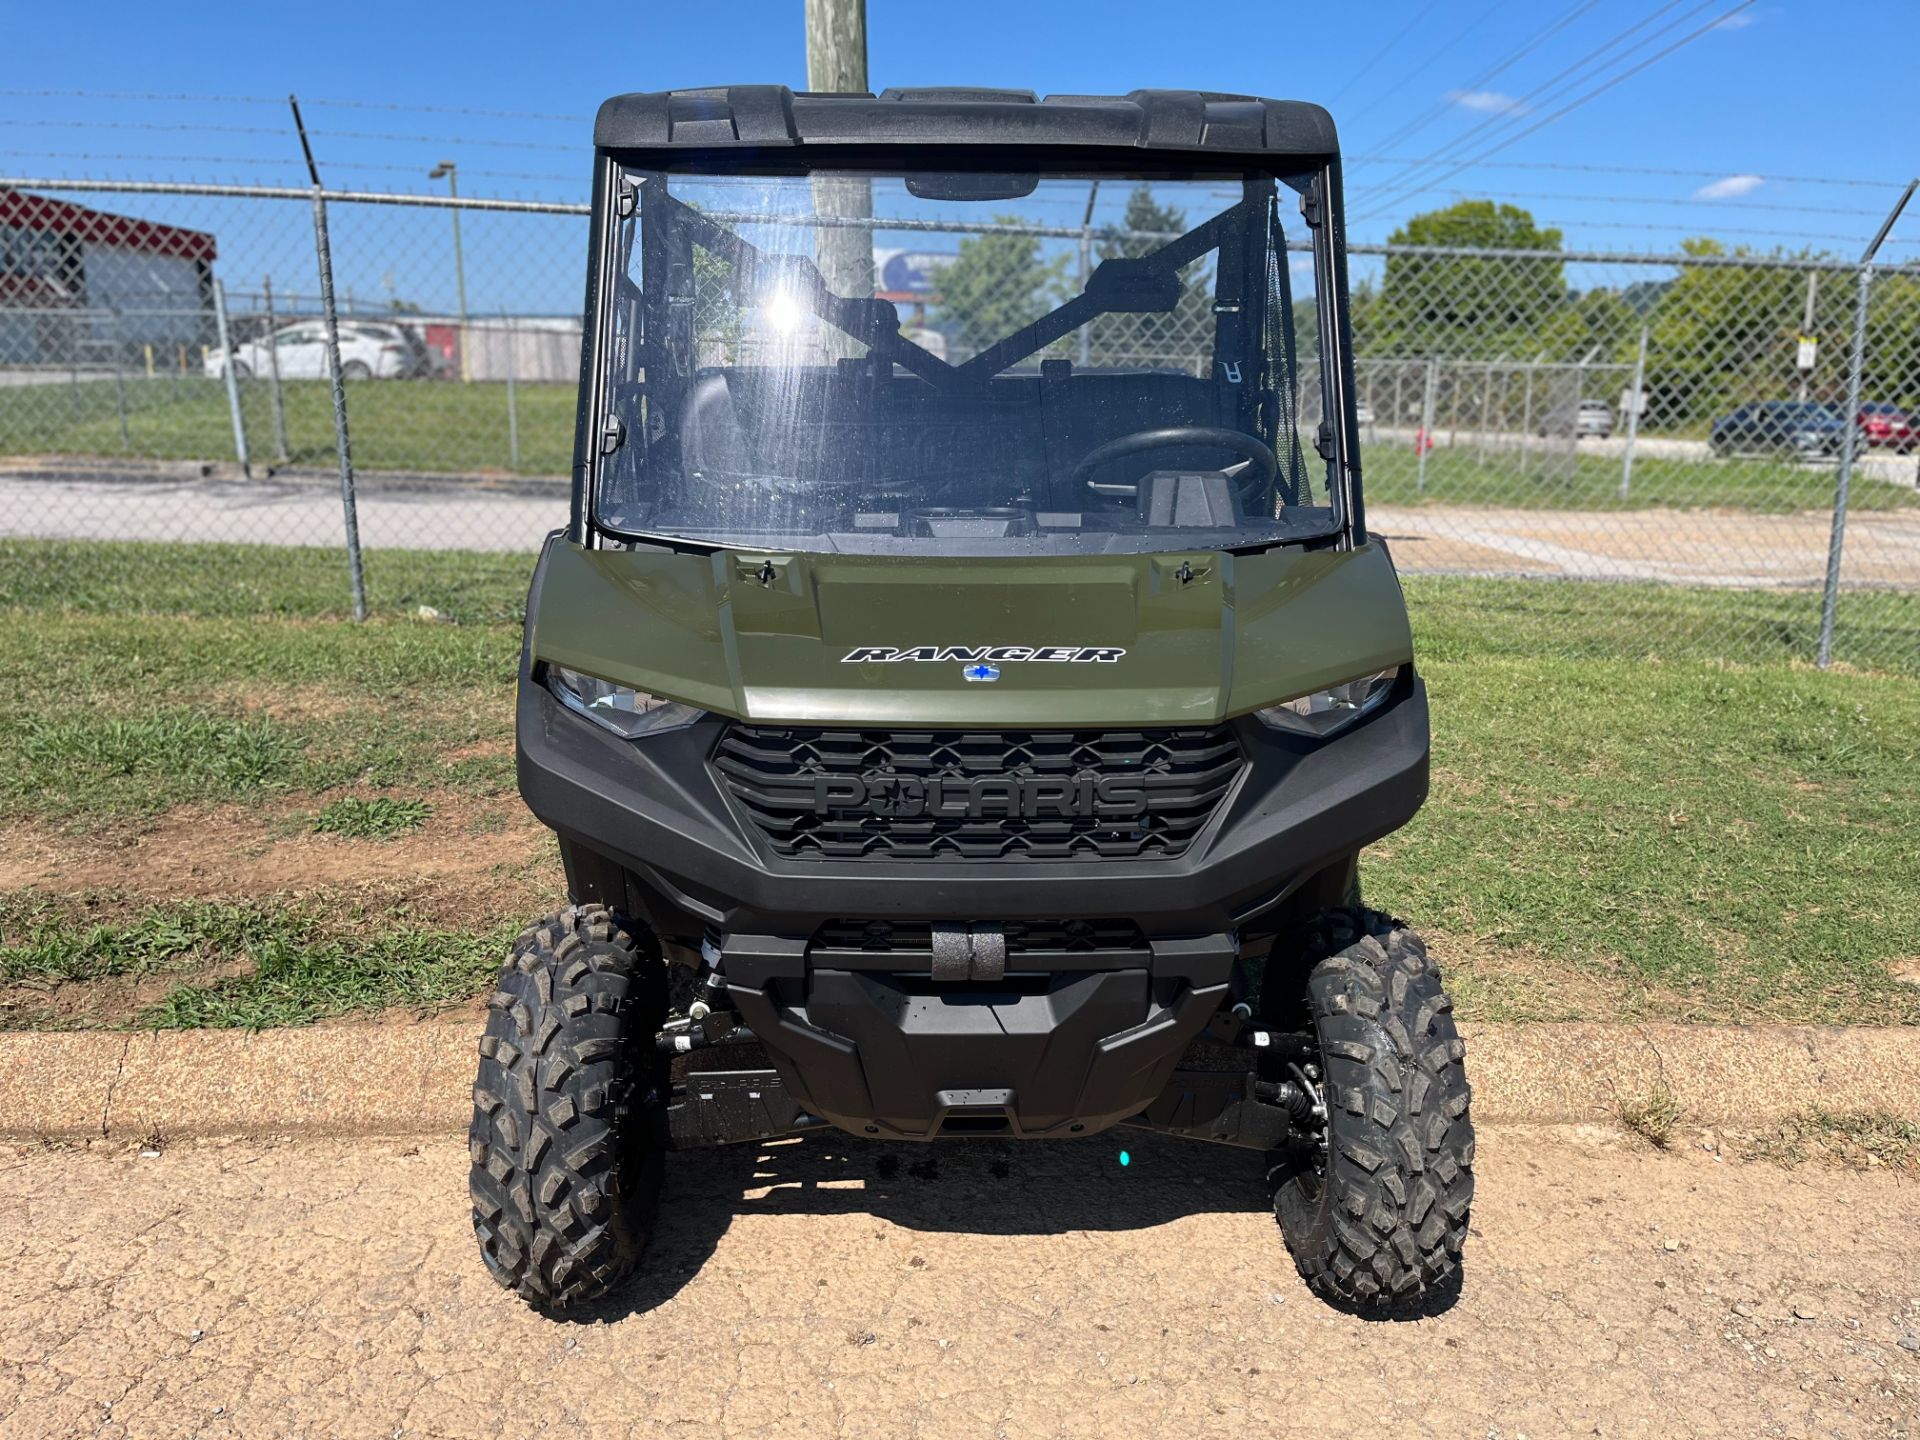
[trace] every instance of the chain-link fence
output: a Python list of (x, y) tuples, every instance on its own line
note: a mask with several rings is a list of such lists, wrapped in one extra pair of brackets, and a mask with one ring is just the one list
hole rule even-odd
[[(1649, 654), (1670, 647), (1662, 627), (1685, 615), (1687, 648), (1735, 660), (1806, 658), (1902, 669), (1920, 664), (1920, 269), (1726, 253), (1706, 244), (1669, 256), (1358, 246), (1352, 255), (1353, 329), (1369, 524), (1417, 585), (1451, 584), (1511, 625), (1516, 645), (1550, 652), (1579, 646), (1581, 630), (1564, 622), (1572, 595), (1607, 609), (1616, 631), (1643, 624)], [(316, 255), (315, 195), (308, 190), (0, 179), (0, 535), (19, 538), (340, 546), (344, 537), (332, 363)], [(334, 304), (360, 541), (371, 551), (530, 550), (565, 517), (578, 381), (586, 231), (584, 206), (327, 192)], [(1068, 281), (1104, 256), (1143, 254), (1165, 235), (1094, 220), (1053, 225), (874, 222), (874, 293), (894, 300), (914, 343), (959, 361), (974, 343), (942, 310), (942, 278), (975, 243), (1027, 244), (1036, 263)], [(1214, 316), (1206, 300), (1158, 314), (1108, 315), (1060, 342), (1059, 359), (1209, 373)], [(1319, 422), (1311, 265), (1293, 257), (1303, 435)], [(727, 346), (724, 275), (696, 275), (705, 344)]]

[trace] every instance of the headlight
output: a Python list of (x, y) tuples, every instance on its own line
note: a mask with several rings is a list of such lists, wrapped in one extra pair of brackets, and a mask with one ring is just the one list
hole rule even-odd
[(561, 666), (549, 665), (546, 669), (548, 687), (561, 702), (611, 732), (629, 738), (682, 728), (698, 720), (703, 712), (694, 707), (667, 700)]
[(1390, 694), (1402, 668), (1398, 666), (1369, 674), (1256, 711), (1259, 719), (1270, 727), (1319, 738), (1330, 736), (1377, 708)]

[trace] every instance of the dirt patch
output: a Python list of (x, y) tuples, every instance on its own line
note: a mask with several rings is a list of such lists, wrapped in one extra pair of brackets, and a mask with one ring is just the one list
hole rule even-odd
[(470, 761), (508, 757), (513, 754), (514, 746), (511, 739), (481, 741), (441, 751), (441, 760), (450, 767)]
[(151, 973), (49, 983), (26, 981), (0, 987), (0, 1030), (108, 1029), (132, 1021), (181, 986), (205, 986), (252, 973), (255, 964), (249, 959), (234, 959), (212, 964), (192, 965)]
[(329, 721), (348, 715), (364, 705), (364, 701), (333, 686), (306, 684), (262, 688), (256, 685), (225, 687), (221, 693), (245, 713), (263, 715), (276, 722)]
[(438, 793), (428, 819), (415, 831), (387, 840), (312, 834), (306, 824), (318, 802), (310, 798), (282, 802), (271, 810), (230, 807), (176, 810), (114, 848), (27, 824), (0, 830), (0, 890), (45, 890), (63, 893), (111, 892), (139, 899), (228, 899), (271, 893), (294, 893), (380, 881), (406, 881), (427, 892), (466, 890), (475, 906), (487, 906), (504, 887), (518, 893), (535, 873), (553, 881), (559, 868), (549, 834), (515, 798), (478, 800)]

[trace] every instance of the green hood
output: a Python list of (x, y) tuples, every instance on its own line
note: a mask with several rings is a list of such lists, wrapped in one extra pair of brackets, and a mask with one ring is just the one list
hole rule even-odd
[[(702, 708), (752, 720), (892, 726), (1122, 726), (1208, 723), (1409, 660), (1413, 651), (1404, 603), (1386, 552), (1374, 543), (1346, 552), (1278, 549), (1242, 558), (1214, 553), (991, 559), (590, 550), (556, 539), (549, 547), (528, 620), (533, 656)], [(967, 680), (962, 659), (845, 661), (858, 649), (912, 650), (916, 647), (1015, 647), (1052, 653), (1053, 664), (1002, 657), (997, 682)], [(1125, 651), (1112, 660), (1064, 658), (1081, 649)]]

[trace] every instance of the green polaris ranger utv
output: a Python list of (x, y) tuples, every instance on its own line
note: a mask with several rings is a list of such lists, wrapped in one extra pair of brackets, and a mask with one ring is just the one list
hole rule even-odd
[(1356, 854), (1412, 817), (1428, 789), (1429, 715), (1394, 566), (1364, 527), (1336, 130), (1318, 106), (1193, 91), (1074, 97), (958, 88), (818, 95), (750, 86), (616, 96), (599, 110), (571, 519), (545, 545), (531, 586), (517, 705), (517, 778), (527, 805), (559, 835), (570, 904), (521, 935), (489, 1005), (471, 1133), (474, 1222), (491, 1273), (537, 1306), (562, 1307), (606, 1293), (643, 1263), (667, 1151), (836, 1127), (855, 1136), (917, 1143), (980, 1136), (1059, 1140), (1134, 1126), (1262, 1152), (1284, 1240), (1312, 1289), (1343, 1305), (1391, 1304), (1453, 1283), (1468, 1222), (1473, 1147), (1462, 1048), (1438, 974), (1411, 930), (1358, 902)]

